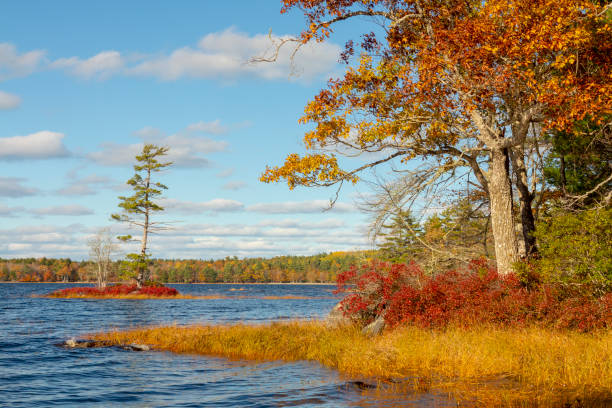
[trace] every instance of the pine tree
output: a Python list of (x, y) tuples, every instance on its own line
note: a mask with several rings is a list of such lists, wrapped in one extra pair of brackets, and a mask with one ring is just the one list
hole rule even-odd
[[(147, 280), (149, 275), (148, 266), (150, 255), (147, 251), (148, 235), (161, 228), (160, 223), (152, 222), (150, 218), (154, 212), (159, 212), (165, 210), (155, 200), (160, 198), (163, 192), (167, 187), (161, 183), (152, 181), (152, 175), (171, 165), (173, 162), (159, 162), (158, 159), (167, 154), (169, 148), (157, 146), (152, 144), (145, 144), (141, 153), (135, 157), (137, 162), (134, 168), (136, 174), (126, 182), (133, 188), (134, 194), (128, 197), (119, 196), (120, 203), (117, 205), (123, 210), (121, 214), (113, 214), (112, 219), (142, 228), (141, 249), (140, 253), (131, 253), (127, 255), (126, 268), (126, 275), (135, 278), (139, 288)], [(124, 242), (132, 239), (131, 235), (117, 237)]]
[(382, 251), (384, 257), (389, 260), (395, 262), (406, 262), (413, 258), (418, 248), (419, 243), (417, 238), (422, 232), (422, 228), (414, 219), (409, 211), (402, 210), (392, 216), (389, 223), (383, 225), (383, 232), (378, 235), (383, 238), (383, 242), (379, 246)]

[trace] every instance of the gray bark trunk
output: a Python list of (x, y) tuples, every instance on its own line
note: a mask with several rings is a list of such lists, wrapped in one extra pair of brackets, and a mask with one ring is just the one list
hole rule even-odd
[(501, 274), (507, 274), (512, 272), (514, 263), (518, 261), (518, 245), (516, 237), (512, 206), (512, 201), (511, 182), (508, 169), (508, 153), (507, 149), (492, 148), (489, 173), (489, 190), (492, 228), (495, 242), (495, 253), (498, 271)]
[[(146, 253), (148, 236), (149, 222), (149, 209), (147, 208), (145, 209), (144, 218), (143, 235), (142, 239), (141, 254), (143, 260), (146, 259)], [(137, 277), (136, 276), (137, 283), (137, 287), (141, 289), (143, 282), (147, 279), (146, 272), (146, 267), (139, 265)], [(145, 202), (148, 202), (149, 199), (148, 192), (150, 185), (150, 179), (151, 171), (149, 168), (147, 172), (146, 185)]]

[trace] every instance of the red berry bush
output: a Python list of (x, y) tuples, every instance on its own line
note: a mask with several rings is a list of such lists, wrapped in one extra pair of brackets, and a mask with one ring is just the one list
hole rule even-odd
[(416, 264), (393, 264), (377, 261), (352, 268), (338, 276), (338, 292), (347, 292), (342, 304), (345, 314), (361, 324), (368, 324), (381, 314), (390, 327), (411, 324), (421, 327), (441, 327), (452, 325), (467, 327), (476, 324), (496, 324), (506, 326), (522, 326), (534, 324), (585, 331), (612, 327), (612, 293), (598, 296), (572, 290), (560, 285), (550, 284), (540, 284), (527, 287), (513, 274), (502, 276), (484, 260), (474, 260), (463, 270), (451, 270), (430, 277)]
[(131, 295), (137, 295), (156, 297), (160, 297), (175, 296), (179, 294), (177, 290), (173, 288), (157, 285), (147, 285), (139, 288), (135, 285), (129, 285), (123, 284), (121, 285), (114, 285), (103, 288), (91, 287), (76, 287), (63, 289), (52, 292), (49, 296), (54, 297), (107, 297)]

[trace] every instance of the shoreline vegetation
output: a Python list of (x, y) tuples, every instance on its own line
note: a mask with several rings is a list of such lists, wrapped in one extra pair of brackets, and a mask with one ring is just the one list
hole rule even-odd
[(180, 326), (148, 327), (94, 334), (86, 337), (103, 345), (144, 344), (156, 350), (180, 353), (213, 355), (237, 359), (295, 361), (314, 361), (348, 376), (366, 378), (424, 392), (435, 390), (447, 393), (461, 403), (475, 403), (490, 406), (558, 406), (563, 403), (578, 406), (605, 406), (612, 403), (612, 330), (606, 329), (587, 334), (541, 327), (502, 328), (491, 325), (480, 325), (469, 328), (453, 327), (429, 329), (410, 326), (387, 330), (377, 337), (366, 336), (357, 325), (330, 326), (320, 321), (290, 321), (256, 325)]

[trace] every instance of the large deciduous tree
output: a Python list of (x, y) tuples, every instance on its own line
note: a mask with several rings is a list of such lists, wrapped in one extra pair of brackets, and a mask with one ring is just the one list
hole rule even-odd
[[(349, 66), (342, 78), (334, 80), (308, 104), (301, 122), (316, 124), (304, 137), (305, 146), (313, 152), (303, 156), (291, 153), (280, 167), (267, 168), (261, 180), (269, 182), (285, 179), (290, 187), (340, 184), (358, 181), (360, 172), (397, 158), (405, 162), (415, 158), (424, 158), (438, 162), (440, 170), (433, 177), (463, 166), (472, 171), (489, 200), (497, 266), (500, 273), (509, 273), (519, 256), (513, 209), (512, 185), (516, 185), (521, 213), (520, 219), (528, 253), (534, 248), (532, 202), (535, 192), (530, 188), (525, 162), (529, 131), (536, 139), (547, 129), (569, 129), (575, 121), (589, 116), (597, 124), (612, 108), (612, 84), (610, 72), (612, 48), (610, 39), (609, 6), (590, 0), (326, 0), (284, 0), (284, 11), (296, 7), (304, 11), (310, 24), (300, 37), (301, 43), (327, 40), (335, 23), (367, 15), (383, 22), (383, 35), (364, 32), (358, 66)], [(345, 169), (337, 157), (348, 152), (387, 154), (357, 168)], [(349, 42), (343, 55), (348, 61), (354, 52), (354, 44)]]
[[(149, 234), (161, 228), (160, 223), (151, 221), (152, 213), (163, 211), (162, 207), (156, 202), (167, 188), (164, 184), (152, 180), (152, 176), (172, 164), (172, 162), (160, 162), (159, 159), (167, 154), (169, 148), (157, 146), (152, 144), (145, 144), (141, 153), (135, 157), (137, 162), (134, 168), (136, 174), (126, 182), (134, 191), (133, 195), (127, 197), (123, 196), (119, 197), (120, 202), (118, 206), (122, 209), (122, 213), (111, 215), (114, 220), (127, 223), (131, 226), (142, 228), (141, 249), (139, 253), (127, 254), (129, 275), (135, 279), (139, 288), (148, 278), (148, 260), (150, 255), (147, 251)], [(117, 237), (125, 241), (132, 240), (131, 235)]]

